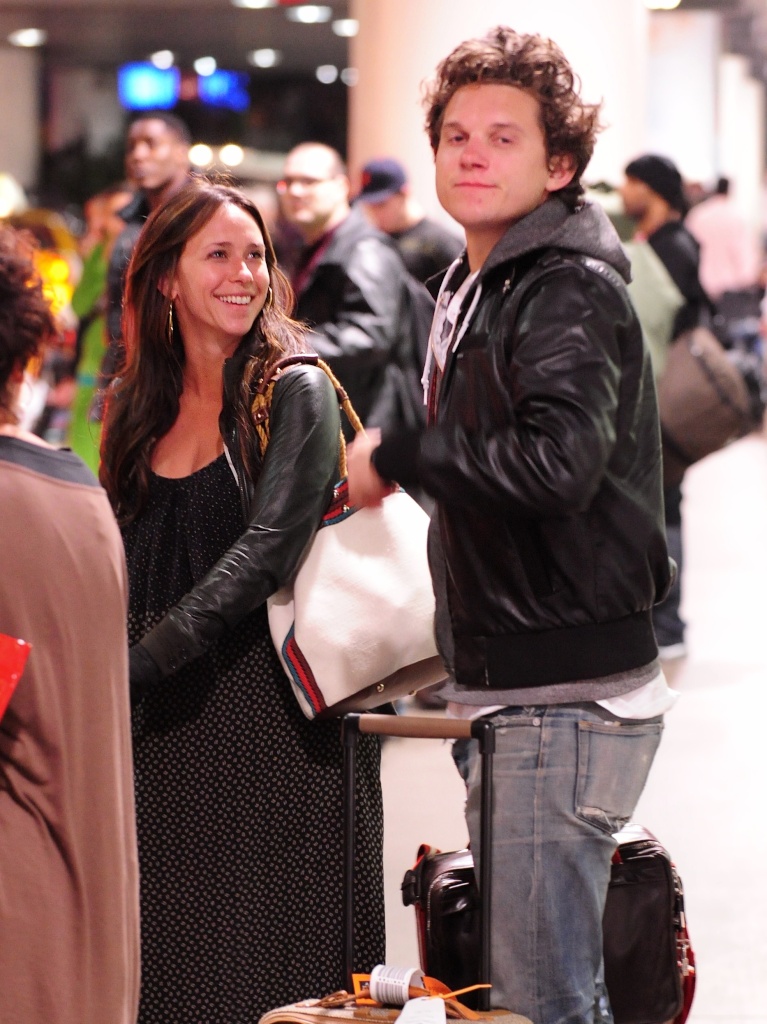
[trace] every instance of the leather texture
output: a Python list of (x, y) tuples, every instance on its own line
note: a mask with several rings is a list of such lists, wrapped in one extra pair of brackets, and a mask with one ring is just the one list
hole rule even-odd
[(338, 470), (340, 418), (336, 394), (325, 373), (316, 367), (301, 365), (287, 372), (275, 383), (271, 411), (271, 437), (251, 499), (246, 491), (235, 426), (227, 432), (227, 448), (238, 477), (249, 519), (243, 522), (243, 535), (202, 579), (141, 641), (165, 677), (199, 655), (214, 641), (292, 579), (304, 551), (313, 536), (330, 501)]
[(649, 663), (658, 655), (650, 621), (650, 607), (665, 594), (671, 577), (663, 530), (658, 417), (651, 367), (634, 311), (619, 275), (604, 261), (552, 249), (499, 263), (482, 277), (479, 303), (457, 350), (450, 354), (440, 386), (435, 429), (427, 430), (421, 441), (417, 468), (426, 491), (437, 498), (440, 536), (447, 566), (447, 599), (455, 644), (456, 682), (470, 688), (512, 689), (608, 675)]
[(411, 415), (413, 390), (417, 392), (420, 373), (416, 363), (417, 338), (405, 268), (393, 242), (367, 222), (359, 211), (353, 210), (336, 230), (330, 243), (297, 297), (296, 318), (307, 322), (311, 329), (307, 340), (340, 378), (364, 426), (386, 428), (407, 422)]

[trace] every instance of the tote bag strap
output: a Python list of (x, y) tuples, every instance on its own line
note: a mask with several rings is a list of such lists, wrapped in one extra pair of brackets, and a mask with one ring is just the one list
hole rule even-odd
[[(364, 433), (364, 428), (350, 401), (347, 393), (326, 362), (314, 353), (300, 353), (277, 360), (258, 382), (251, 410), (258, 437), (262, 458), (266, 450), (270, 436), (269, 419), (273, 392), (275, 384), (285, 371), (296, 365), (316, 365), (325, 372), (334, 387), (339, 403), (355, 433)], [(343, 431), (341, 430), (339, 463), (340, 479), (346, 478), (347, 473), (346, 446)]]

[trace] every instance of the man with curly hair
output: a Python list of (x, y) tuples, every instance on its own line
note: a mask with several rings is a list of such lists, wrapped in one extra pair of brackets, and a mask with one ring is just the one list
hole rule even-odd
[[(588, 1024), (613, 1021), (604, 980), (601, 923), (616, 833), (632, 816), (659, 742), (663, 715), (674, 701), (658, 662), (650, 608), (666, 592), (671, 575), (664, 534), (658, 418), (650, 362), (627, 290), (629, 263), (603, 211), (583, 198), (581, 178), (593, 151), (600, 111), (580, 98), (578, 81), (560, 49), (548, 39), (501, 27), (457, 47), (439, 66), (427, 96), (427, 127), (435, 156), (437, 193), (444, 208), (465, 228), (466, 252), (447, 271), (439, 293), (425, 377), (430, 425), (420, 434), (389, 433), (356, 441), (349, 456), (353, 503), (376, 504), (394, 482), (421, 486), (437, 501), (429, 551), (437, 595), (439, 641), (453, 678), (446, 688), (454, 714), (492, 717), (496, 732), (492, 909), (491, 1000), (542, 1024)], [(467, 817), (474, 855), (479, 858), (479, 766), (475, 743), (453, 750), (468, 786)]]

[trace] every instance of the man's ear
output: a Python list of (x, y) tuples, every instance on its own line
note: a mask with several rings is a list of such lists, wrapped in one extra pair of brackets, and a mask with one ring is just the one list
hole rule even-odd
[(576, 168), (576, 161), (572, 154), (561, 154), (550, 158), (548, 163), (549, 175), (547, 186), (547, 191), (552, 192), (560, 190), (570, 184), (575, 174)]

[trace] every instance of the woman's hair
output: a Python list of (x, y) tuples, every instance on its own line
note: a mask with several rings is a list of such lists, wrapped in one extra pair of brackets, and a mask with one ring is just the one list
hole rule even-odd
[(31, 258), (31, 253), (34, 246), (31, 240), (26, 241), (14, 230), (0, 227), (0, 417), (14, 421), (16, 417), (11, 404), (10, 377), (15, 370), (24, 368), (29, 360), (38, 353), (41, 346), (56, 330), (49, 304), (43, 293), (42, 285)]
[(580, 179), (593, 153), (599, 122), (600, 104), (585, 104), (579, 96), (580, 83), (560, 48), (551, 40), (539, 35), (521, 34), (501, 25), (483, 37), (463, 42), (437, 66), (435, 78), (425, 86), (426, 127), (433, 151), (437, 151), (445, 109), (454, 93), (463, 86), (474, 84), (506, 84), (526, 91), (539, 101), (541, 122), (545, 138), (548, 157), (571, 156), (575, 163), (575, 173), (571, 182), (556, 193), (572, 208), (576, 207), (584, 190)]
[(234, 415), (239, 425), (243, 460), (247, 472), (258, 457), (258, 443), (250, 411), (253, 383), (279, 357), (305, 349), (303, 327), (290, 317), (294, 300), (290, 283), (277, 266), (274, 249), (265, 222), (251, 199), (229, 184), (197, 177), (191, 180), (148, 218), (135, 247), (127, 272), (123, 324), (126, 360), (124, 371), (109, 388), (102, 441), (100, 476), (120, 523), (130, 522), (143, 507), (148, 492), (152, 445), (166, 434), (177, 418), (183, 385), (184, 349), (180, 328), (173, 312), (169, 289), (186, 243), (225, 205), (235, 205), (252, 217), (263, 235), (270, 286), (264, 306), (235, 354), (245, 365), (234, 398)]

